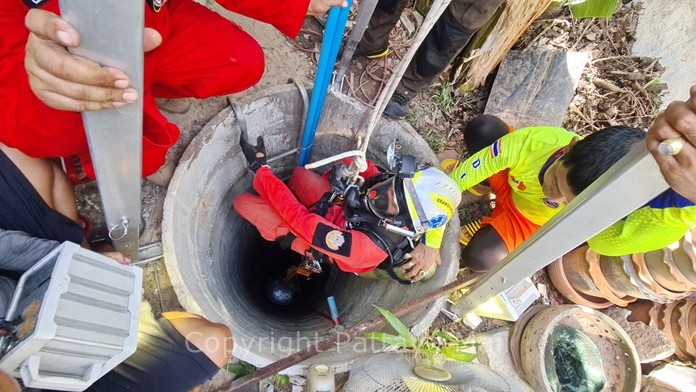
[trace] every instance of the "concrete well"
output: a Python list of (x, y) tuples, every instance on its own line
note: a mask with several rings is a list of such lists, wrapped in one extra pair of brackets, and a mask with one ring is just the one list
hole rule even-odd
[[(458, 270), (459, 251), (458, 238), (459, 221), (456, 217), (449, 225), (441, 253), (443, 264), (435, 276), (425, 283), (404, 286), (396, 282), (367, 280), (334, 269), (321, 280), (315, 281), (300, 305), (285, 309), (272, 305), (265, 297), (263, 287), (268, 275), (284, 270), (295, 256), (262, 239), (254, 228), (235, 213), (232, 207), (233, 198), (250, 188), (252, 178), (238, 144), (240, 132), (236, 118), (229, 106), (206, 125), (189, 146), (181, 160), (169, 187), (165, 202), (162, 232), (166, 267), (180, 302), (185, 309), (230, 326), (235, 338), (234, 356), (257, 366), (264, 366), (328, 336), (333, 323), (322, 314), (327, 313), (326, 294), (334, 295), (344, 326), (351, 327), (377, 316), (373, 304), (392, 308), (452, 281)], [(270, 159), (297, 146), (303, 107), (299, 92), (292, 84), (267, 90), (240, 102), (248, 129), (250, 140), (255, 141), (258, 135), (263, 135)], [(355, 102), (329, 94), (313, 150), (313, 161), (354, 148), (353, 133), (365, 116), (365, 109)], [(402, 122), (382, 120), (373, 135), (368, 156), (383, 165), (385, 147), (397, 136), (402, 140), (406, 153), (434, 162), (436, 158), (423, 139), (409, 126)], [(310, 361), (331, 364), (336, 371), (346, 371), (354, 359), (374, 346), (362, 338), (322, 354)], [(403, 318), (416, 334), (426, 330), (438, 313), (445, 300), (441, 300)], [(281, 177), (288, 176), (298, 157), (294, 155), (272, 162), (273, 169)], [(298, 372), (302, 368), (296, 367), (288, 372)]]

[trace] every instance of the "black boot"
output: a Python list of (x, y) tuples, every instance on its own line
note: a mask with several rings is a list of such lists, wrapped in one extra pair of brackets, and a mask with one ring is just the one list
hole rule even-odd
[(409, 97), (408, 92), (404, 92), (403, 94), (398, 92), (394, 92), (384, 111), (384, 114), (397, 119), (401, 119), (409, 114), (409, 104), (411, 97)]

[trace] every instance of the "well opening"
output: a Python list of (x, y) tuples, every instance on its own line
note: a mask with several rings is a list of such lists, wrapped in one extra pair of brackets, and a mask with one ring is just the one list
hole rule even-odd
[[(235, 340), (234, 356), (258, 366), (263, 366), (328, 336), (333, 325), (328, 317), (326, 295), (334, 295), (344, 326), (351, 327), (377, 316), (373, 304), (391, 308), (431, 291), (453, 280), (458, 270), (458, 222), (456, 218), (448, 227), (441, 252), (443, 265), (427, 283), (405, 286), (395, 282), (363, 279), (351, 274), (341, 272), (335, 267), (310, 283), (305, 297), (294, 305), (283, 307), (272, 304), (266, 296), (265, 287), (269, 274), (282, 274), (298, 256), (262, 239), (254, 227), (239, 217), (232, 208), (234, 198), (249, 189), (252, 179), (238, 145), (240, 132), (234, 113), (227, 107), (206, 126), (192, 142), (182, 158), (169, 188), (165, 203), (163, 226), (163, 240), (166, 267), (182, 306), (187, 310), (229, 325), (233, 331)], [(302, 101), (296, 87), (289, 85), (267, 90), (240, 103), (244, 113), (250, 139), (263, 134), (269, 157), (277, 156), (297, 146), (302, 113)], [(354, 148), (353, 133), (365, 115), (364, 108), (346, 98), (329, 95), (313, 150), (313, 161)], [(397, 136), (403, 141), (405, 152), (422, 160), (435, 161), (435, 157), (424, 141), (405, 123), (382, 120), (375, 131), (368, 152), (369, 158), (381, 163), (387, 146)], [(338, 371), (347, 369), (352, 361), (373, 346), (359, 339), (323, 354), (315, 360), (330, 364)], [(416, 332), (425, 331), (442, 307), (442, 300), (403, 318)], [(295, 165), (296, 155), (272, 162), (273, 171), (282, 178), (287, 177)]]

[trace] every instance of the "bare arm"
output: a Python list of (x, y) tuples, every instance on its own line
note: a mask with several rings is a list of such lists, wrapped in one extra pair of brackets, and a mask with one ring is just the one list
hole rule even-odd
[[(691, 201), (696, 202), (696, 85), (690, 88), (690, 99), (685, 102), (672, 102), (665, 111), (659, 114), (649, 129), (646, 139), (647, 146), (657, 162), (666, 181), (674, 190)], [(685, 140), (684, 146), (678, 154), (672, 156), (662, 154), (657, 150), (661, 141), (678, 137)]]

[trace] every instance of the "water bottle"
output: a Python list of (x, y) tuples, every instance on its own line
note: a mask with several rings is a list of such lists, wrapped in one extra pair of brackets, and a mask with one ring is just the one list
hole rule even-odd
[(306, 392), (335, 392), (335, 379), (333, 371), (329, 366), (322, 364), (314, 364), (309, 367), (307, 377)]

